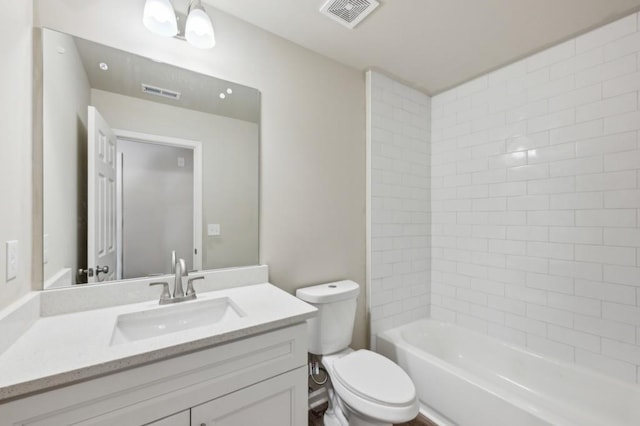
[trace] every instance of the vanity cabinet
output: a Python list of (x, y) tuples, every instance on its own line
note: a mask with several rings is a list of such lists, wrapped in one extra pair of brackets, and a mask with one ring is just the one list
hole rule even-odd
[(301, 371), (294, 371), (283, 374), (192, 408), (148, 424), (146, 426), (250, 426), (291, 426), (302, 425), (306, 418), (306, 411), (301, 420), (295, 402), (305, 400), (306, 388), (300, 384), (300, 373), (304, 374), (306, 369), (302, 367)]
[[(295, 409), (294, 401), (306, 398), (307, 386), (300, 386), (298, 372), (290, 372), (238, 391), (226, 396), (203, 404), (191, 409), (191, 426), (238, 426), (242, 425), (251, 426), (291, 426), (302, 425), (307, 419), (306, 410), (301, 420)], [(302, 368), (302, 375), (306, 372), (306, 368)]]
[(163, 419), (152, 422), (147, 424), (146, 426), (190, 426), (190, 410), (186, 410), (179, 413), (170, 416)]
[(229, 342), (187, 354), (181, 353), (171, 358), (116, 372), (105, 376), (0, 404), (0, 417), (2, 426), (64, 426), (72, 424), (86, 426), (138, 426), (142, 425), (165, 426), (261, 425), (286, 426), (304, 425), (307, 421), (307, 370), (306, 323), (299, 324)]

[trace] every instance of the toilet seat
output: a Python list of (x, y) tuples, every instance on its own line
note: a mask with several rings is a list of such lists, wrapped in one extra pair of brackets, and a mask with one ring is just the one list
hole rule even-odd
[(333, 370), (332, 383), (340, 398), (351, 408), (368, 416), (390, 423), (405, 421), (416, 416), (418, 412), (418, 405), (415, 387), (408, 375), (396, 364), (379, 354), (366, 350), (359, 350), (339, 358), (332, 363)]
[(379, 354), (366, 350), (358, 350), (337, 360), (334, 364), (334, 376), (347, 388), (358, 396), (379, 404), (395, 406), (404, 406), (411, 403), (415, 399), (416, 393), (413, 383), (406, 373), (396, 364)]

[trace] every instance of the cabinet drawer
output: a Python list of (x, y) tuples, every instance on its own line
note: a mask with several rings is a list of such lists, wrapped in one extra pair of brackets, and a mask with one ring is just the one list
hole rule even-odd
[(286, 373), (193, 408), (191, 412), (191, 426), (236, 426), (240, 425), (251, 426), (297, 426), (306, 424), (307, 418), (307, 391), (306, 366), (296, 370)]
[(170, 416), (160, 420), (149, 423), (144, 426), (190, 426), (190, 410), (186, 410), (179, 413)]

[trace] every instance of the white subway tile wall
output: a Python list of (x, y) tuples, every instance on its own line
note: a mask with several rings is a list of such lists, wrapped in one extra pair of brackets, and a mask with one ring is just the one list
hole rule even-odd
[(371, 338), (374, 347), (377, 333), (429, 315), (430, 295), (430, 144), (430, 98), (424, 94), (401, 84), (377, 72), (370, 72), (371, 188), (371, 251), (369, 296), (370, 302)]
[[(633, 382), (640, 382), (640, 119), (639, 100), (640, 78), (640, 28), (637, 13), (438, 95), (432, 98), (431, 169), (431, 315), (502, 339)], [(394, 107), (401, 107), (400, 97), (394, 97), (393, 84), (385, 79), (376, 96), (390, 100), (377, 107), (380, 123), (393, 128), (376, 128), (377, 153), (377, 166), (378, 191), (376, 215), (390, 222), (378, 222), (377, 257), (374, 297), (385, 312), (412, 317), (408, 302), (394, 299), (403, 281), (396, 273), (400, 264), (409, 272), (411, 266), (400, 262), (405, 253), (398, 254), (397, 263), (386, 262), (388, 252), (398, 248), (395, 236), (408, 230), (405, 223), (394, 226), (394, 219), (411, 217), (398, 193), (411, 196), (410, 188), (389, 188), (383, 176), (400, 165), (393, 160), (407, 151), (393, 148), (396, 134), (402, 134), (403, 124), (390, 118)], [(386, 320), (395, 324), (397, 318), (376, 312), (375, 330)], [(421, 199), (419, 205), (428, 209), (430, 202)], [(394, 117), (408, 117), (397, 112)]]

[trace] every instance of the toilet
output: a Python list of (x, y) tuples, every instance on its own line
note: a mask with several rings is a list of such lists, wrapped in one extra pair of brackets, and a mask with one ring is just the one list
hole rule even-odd
[(388, 359), (374, 352), (367, 350), (354, 350), (349, 347), (352, 337), (359, 286), (354, 281), (347, 280), (297, 289), (295, 296), (319, 309), (317, 317), (308, 320), (309, 335), (308, 342), (308, 351), (313, 354), (322, 356), (321, 362), (331, 379), (332, 386), (329, 390), (330, 405), (324, 417), (324, 426), (385, 426), (409, 421), (417, 416), (419, 408), (415, 387), (408, 375), (397, 365)]

